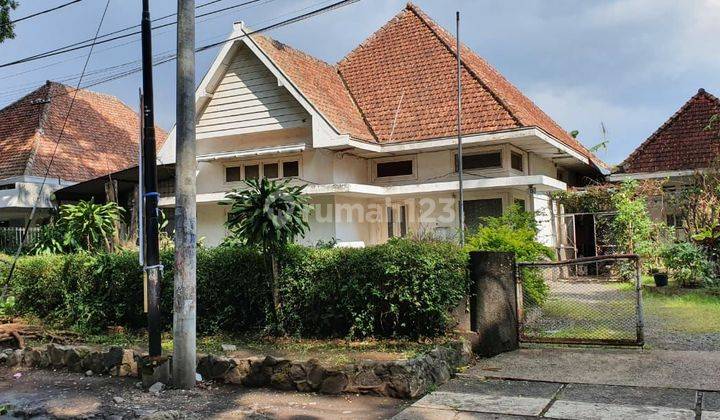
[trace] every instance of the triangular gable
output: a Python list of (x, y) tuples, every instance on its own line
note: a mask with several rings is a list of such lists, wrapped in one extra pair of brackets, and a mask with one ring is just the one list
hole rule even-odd
[(720, 158), (720, 122), (713, 127), (708, 127), (713, 115), (720, 115), (720, 100), (701, 88), (697, 94), (688, 100), (684, 105), (637, 148), (629, 156), (620, 166), (622, 172), (629, 173), (640, 173), (705, 169), (711, 167)]

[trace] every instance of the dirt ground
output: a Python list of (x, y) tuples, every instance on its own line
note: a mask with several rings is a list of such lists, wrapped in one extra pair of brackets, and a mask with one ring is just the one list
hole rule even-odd
[(328, 396), (315, 394), (289, 393), (263, 389), (253, 389), (215, 384), (209, 384), (191, 391), (175, 390), (166, 390), (157, 395), (140, 390), (136, 385), (136, 379), (101, 376), (88, 377), (81, 374), (48, 370), (15, 370), (0, 368), (0, 412), (7, 411), (0, 417), (49, 418), (147, 419), (214, 418), (283, 419), (381, 419), (390, 418), (403, 409), (409, 402), (393, 399), (359, 395)]

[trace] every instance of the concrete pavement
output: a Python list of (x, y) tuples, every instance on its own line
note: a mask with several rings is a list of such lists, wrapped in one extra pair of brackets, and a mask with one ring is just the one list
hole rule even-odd
[(559, 419), (595, 419), (604, 420), (628, 418), (684, 420), (707, 419), (720, 419), (720, 393), (699, 391), (687, 389), (674, 389), (566, 383), (539, 382), (473, 378), (464, 376), (453, 380), (433, 393), (426, 396), (393, 418), (397, 420), (472, 419), (550, 418)]

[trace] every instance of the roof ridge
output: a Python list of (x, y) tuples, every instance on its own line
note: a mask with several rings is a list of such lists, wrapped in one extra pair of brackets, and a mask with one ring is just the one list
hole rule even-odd
[(42, 104), (43, 108), (38, 117), (38, 121), (34, 131), (31, 150), (25, 163), (24, 175), (32, 174), (33, 169), (39, 146), (43, 136), (44, 136), (44, 130), (43, 128), (46, 121), (50, 106), (50, 99), (52, 88), (52, 82), (47, 79), (46, 83), (34, 91), (38, 91), (41, 89), (46, 88), (46, 90)]
[(255, 34), (249, 36), (250, 38), (257, 37), (261, 37), (267, 39), (269, 42), (279, 44), (284, 48), (286, 48), (315, 61), (326, 66), (330, 68), (334, 68), (335, 66), (306, 52), (292, 46), (267, 35)]
[[(505, 108), (512, 118), (520, 125), (541, 128), (536, 121), (524, 121), (523, 113), (518, 111), (523, 107), (503, 95), (487, 83), (482, 78), (463, 57), (470, 56), (484, 65), (488, 71), (492, 72), (494, 76), (509, 88), (515, 91), (522, 98), (539, 113), (560, 132), (567, 134), (568, 141), (571, 137), (568, 132), (528, 97), (500, 72), (486, 60), (461, 41), (461, 62), (464, 68)], [(436, 22), (420, 8), (412, 3), (408, 3), (407, 8), (416, 14), (421, 20), (446, 47), (452, 55), (456, 56), (456, 47), (444, 39), (443, 35), (455, 39), (457, 39), (443, 27)], [(604, 162), (587, 149), (578, 139), (572, 139), (577, 146), (558, 138), (561, 142), (583, 154), (589, 159), (595, 161), (603, 166), (607, 166)], [(544, 129), (542, 130), (554, 137), (556, 136)]]
[[(416, 15), (430, 30), (433, 34), (446, 48), (455, 58), (457, 55), (456, 46), (452, 45), (445, 40), (438, 32), (440, 30), (448, 32), (439, 25), (422, 10), (417, 6), (409, 2), (406, 7)], [(517, 123), (523, 125), (510, 104), (485, 82), (482, 79), (474, 70), (468, 66), (461, 51), (460, 60), (462, 65), (482, 86), (486, 88), (490, 95), (496, 99)], [(459, 47), (472, 53), (472, 50), (461, 42)], [(504, 78), (499, 72), (495, 71), (499, 76)], [(457, 39), (449, 33), (446, 34)], [(481, 60), (483, 59), (475, 54)]]
[(356, 52), (363, 48), (369, 43), (376, 38), (390, 27), (394, 23), (399, 19), (406, 13), (413, 10), (411, 9), (415, 7), (412, 3), (408, 3), (404, 9), (397, 13), (383, 25), (366, 38), (359, 44), (350, 51), (342, 58), (336, 63), (336, 66), (339, 66), (346, 62), (351, 61), (350, 56)]
[(648, 137), (627, 156), (618, 166), (621, 173), (624, 172), (624, 166), (632, 159), (638, 156), (645, 147), (655, 141), (658, 135), (674, 122), (693, 104), (695, 100), (703, 96), (715, 102), (720, 106), (720, 99), (711, 94), (701, 87), (697, 93), (691, 97), (673, 114)]
[(351, 101), (361, 116), (364, 123), (367, 127), (369, 132), (372, 136), (376, 142), (380, 143), (380, 138), (370, 124), (363, 110), (358, 104), (354, 95), (348, 85), (339, 68), (337, 68), (336, 72), (351, 100)]

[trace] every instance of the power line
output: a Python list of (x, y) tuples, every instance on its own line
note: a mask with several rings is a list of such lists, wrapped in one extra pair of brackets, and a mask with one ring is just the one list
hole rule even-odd
[[(292, 24), (360, 1), (361, 0), (341, 0), (326, 6), (298, 16), (275, 23), (247, 33), (218, 42), (207, 44), (196, 49), (196, 52), (201, 52), (226, 43), (231, 42), (253, 35), (263, 32)], [(82, 88), (88, 88), (124, 78), (141, 71), (143, 67), (139, 66), (138, 67), (103, 78), (99, 78), (92, 82), (81, 87)], [(174, 61), (176, 57), (175, 53), (159, 59), (153, 63), (153, 67)], [(69, 92), (53, 96), (55, 97), (69, 94)]]
[(26, 20), (48, 13), (52, 12), (82, 1), (83, 0), (74, 0), (69, 2), (68, 2), (49, 9), (44, 10), (33, 14), (16, 19), (9, 22), (4, 26), (10, 26), (19, 22)]
[[(85, 40), (44, 52), (6, 63), (0, 64), (0, 68), (3, 68), (37, 60), (87, 48), (92, 44), (88, 43), (92, 41), (94, 45), (104, 44), (110, 42), (140, 34), (140, 30), (129, 33), (112, 37), (109, 35), (115, 35), (138, 27), (138, 25), (134, 25), (102, 35), (97, 40)], [(249, 0), (241, 3), (197, 15), (196, 19), (223, 12), (229, 10), (241, 7), (261, 1), (262, 0)], [(177, 21), (174, 21), (158, 25), (152, 28), (154, 30), (170, 26), (175, 25)], [(198, 6), (196, 8), (204, 7), (224, 0), (215, 0)], [(152, 22), (161, 21), (176, 14), (170, 14), (153, 20)]]
[[(94, 45), (92, 45), (86, 59), (83, 67), (81, 76), (78, 82), (62, 124), (61, 128), (50, 159), (46, 167), (45, 173), (36, 198), (27, 221), (19, 244), (17, 249), (5, 283), (3, 286), (2, 298), (4, 298), (11, 280), (24, 243), (26, 241), (28, 232), (36, 212), (38, 204), (43, 193), (43, 190), (53, 164), (69, 118), (82, 82), (82, 77), (87, 69), (93, 51)], [(96, 31), (95, 36), (97, 38), (101, 29), (109, 7), (111, 0), (107, 0), (106, 4)]]

